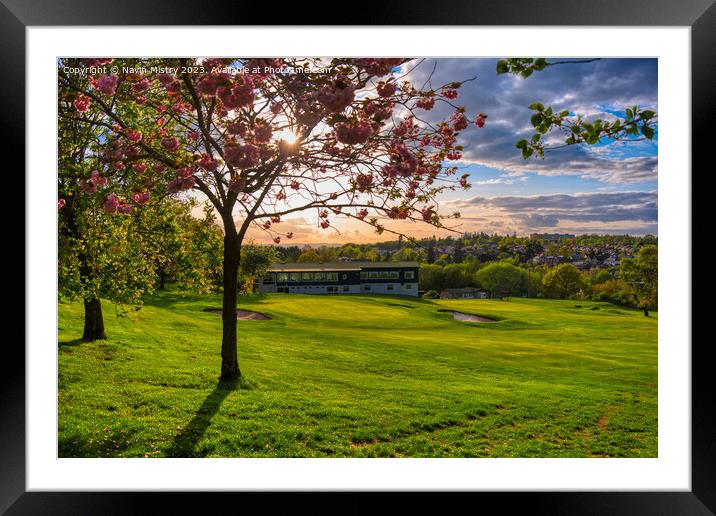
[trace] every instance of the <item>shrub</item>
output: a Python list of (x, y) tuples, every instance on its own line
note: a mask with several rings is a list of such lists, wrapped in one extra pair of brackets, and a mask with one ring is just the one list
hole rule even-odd
[(437, 291), (433, 290), (428, 290), (430, 291), (425, 292), (422, 297), (426, 299), (435, 299), (439, 298), (439, 295)]

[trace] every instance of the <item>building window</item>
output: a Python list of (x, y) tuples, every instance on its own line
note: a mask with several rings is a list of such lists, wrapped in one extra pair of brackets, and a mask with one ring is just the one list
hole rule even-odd
[(407, 289), (411, 289), (412, 288), (412, 284), (405, 284), (405, 288)]
[(361, 280), (368, 279), (369, 277), (369, 273), (365, 271), (361, 271), (360, 274), (360, 278)]
[(388, 284), (386, 287), (388, 291), (392, 291), (393, 290), (393, 286), (392, 284)]
[(349, 286), (345, 285), (347, 286), (343, 286), (343, 292), (349, 292)]
[(288, 280), (288, 274), (286, 273), (278, 273), (277, 278), (278, 278), (277, 281), (280, 282), (287, 282)]
[(301, 280), (301, 273), (290, 273), (290, 281), (293, 282), (300, 282)]
[(347, 274), (342, 274), (342, 279), (345, 280), (347, 279)]
[(334, 272), (328, 272), (330, 273), (326, 273), (326, 277), (327, 281), (338, 281), (338, 274)]
[(389, 278), (392, 279), (399, 279), (399, 272), (397, 271), (389, 271)]
[(404, 278), (407, 279), (414, 279), (414, 271), (405, 271), (404, 274)]
[(365, 291), (369, 291), (371, 290), (371, 286), (367, 284), (363, 286)]
[(369, 279), (379, 279), (379, 272), (375, 271), (371, 271), (370, 273), (369, 271)]
[(302, 273), (302, 277), (303, 281), (313, 281), (314, 277), (314, 274), (310, 272), (306, 273)]
[(264, 282), (267, 283), (274, 283), (275, 281), (275, 273), (268, 273), (265, 275)]
[(317, 281), (325, 281), (325, 273), (321, 272), (317, 272), (315, 273), (314, 274), (314, 280)]

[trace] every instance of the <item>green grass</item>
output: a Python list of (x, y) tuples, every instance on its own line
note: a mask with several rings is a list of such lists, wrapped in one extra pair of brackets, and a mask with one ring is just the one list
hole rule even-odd
[[(259, 311), (273, 318), (265, 321), (239, 321), (239, 364), (245, 377), (238, 385), (219, 385), (221, 326), (220, 317), (201, 309), (221, 306), (219, 296), (184, 296), (172, 291), (149, 297), (140, 310), (118, 318), (112, 305), (103, 302), (109, 340), (82, 343), (82, 305), (59, 303), (59, 456), (64, 457), (655, 457), (657, 453), (657, 318), (605, 303), (524, 299), (447, 301), (381, 296), (312, 296), (275, 294), (240, 300), (240, 307)], [(458, 322), (439, 309), (453, 309), (498, 319), (488, 324)]]

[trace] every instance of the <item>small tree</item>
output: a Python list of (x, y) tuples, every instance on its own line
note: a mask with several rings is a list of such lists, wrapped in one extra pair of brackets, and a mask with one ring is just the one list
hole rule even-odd
[(503, 297), (519, 293), (525, 284), (526, 280), (524, 270), (508, 262), (493, 262), (480, 269), (476, 274), (477, 279), (482, 286), (489, 291), (491, 297)]
[(321, 262), (321, 257), (314, 249), (309, 249), (302, 252), (299, 256), (297, 260), (298, 263), (316, 263)]
[(629, 291), (635, 301), (636, 306), (643, 310), (644, 316), (648, 317), (650, 309), (657, 309), (658, 303), (658, 250), (656, 246), (648, 245), (641, 248), (638, 252), (635, 258), (625, 258), (620, 261), (620, 277), (629, 287)]
[(585, 288), (585, 283), (579, 270), (573, 264), (565, 263), (557, 266), (549, 270), (543, 277), (543, 288), (547, 296), (552, 297), (557, 297), (560, 299), (566, 299), (576, 294), (581, 290)]

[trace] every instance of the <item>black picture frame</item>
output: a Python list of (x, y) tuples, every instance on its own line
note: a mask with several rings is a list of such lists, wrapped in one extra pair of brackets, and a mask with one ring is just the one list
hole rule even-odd
[[(692, 163), (705, 163), (712, 146), (711, 119), (716, 107), (713, 90), (716, 83), (716, 6), (712, 0), (622, 0), (576, 1), (485, 0), (478, 2), (450, 0), (414, 0), (407, 2), (364, 4), (351, 15), (350, 25), (370, 25), (633, 26), (691, 26), (692, 114)], [(0, 102), (5, 146), (21, 157), (20, 168), (24, 161), (25, 137), (25, 46), (25, 29), (30, 26), (137, 25), (345, 25), (345, 21), (328, 18), (336, 3), (311, 2), (310, 8), (301, 5), (188, 0), (128, 0), (120, 3), (83, 0), (0, 0)], [(490, 507), (485, 502), (497, 502), (505, 508), (526, 507), (530, 513), (569, 514), (714, 514), (716, 510), (716, 426), (713, 413), (716, 406), (709, 355), (709, 338), (692, 341), (692, 490), (688, 492), (553, 492), (453, 493), (450, 497), (456, 508), (465, 501), (469, 507)], [(162, 503), (162, 513), (187, 512), (187, 493), (131, 493), (25, 492), (25, 354), (18, 345), (13, 358), (6, 341), (0, 387), (0, 511), (9, 514), (141, 514), (150, 511), (153, 503)], [(211, 503), (231, 503), (236, 509), (252, 507), (259, 497), (264, 510), (289, 502), (293, 511), (305, 508), (320, 512), (322, 508), (340, 513), (366, 512), (378, 503), (387, 508), (385, 497), (375, 493), (343, 493), (339, 511), (326, 502), (325, 494), (305, 493), (264, 494), (256, 493), (191, 493)], [(401, 505), (401, 512), (424, 506), (424, 493), (402, 493), (389, 503)], [(281, 9), (281, 20), (276, 19), (275, 9)]]

